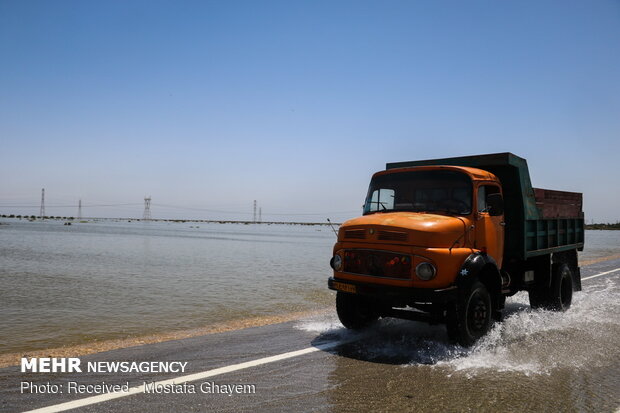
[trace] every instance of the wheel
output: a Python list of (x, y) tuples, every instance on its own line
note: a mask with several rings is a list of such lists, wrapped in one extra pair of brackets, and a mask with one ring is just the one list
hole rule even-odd
[(460, 293), (457, 302), (449, 306), (447, 310), (447, 329), (449, 338), (453, 341), (457, 342), (463, 346), (471, 346), (480, 338), (486, 334), (490, 329), (492, 324), (492, 307), (490, 295), (485, 285), (476, 280), (468, 289)]
[(557, 263), (552, 265), (552, 277), (551, 286), (539, 287), (529, 291), (530, 304), (533, 309), (540, 308), (556, 311), (566, 311), (570, 306), (572, 302), (573, 284), (573, 280), (572, 273), (569, 266), (563, 263)]
[(553, 266), (553, 277), (550, 292), (551, 293), (548, 302), (548, 309), (555, 311), (566, 311), (570, 306), (572, 302), (573, 284), (571, 268), (566, 264), (557, 264)]
[(364, 297), (357, 295), (340, 292), (337, 292), (336, 299), (336, 308), (339, 319), (344, 326), (349, 329), (362, 329), (368, 326), (377, 320), (379, 317), (376, 307), (372, 301)]

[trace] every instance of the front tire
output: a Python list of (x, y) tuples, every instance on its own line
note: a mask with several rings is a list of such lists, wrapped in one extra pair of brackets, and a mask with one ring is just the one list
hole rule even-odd
[(346, 328), (357, 330), (367, 327), (378, 319), (379, 315), (375, 304), (370, 300), (362, 296), (341, 292), (337, 292), (336, 299), (336, 308), (339, 319)]
[(447, 331), (450, 339), (466, 347), (473, 345), (479, 339), (485, 335), (490, 330), (492, 323), (492, 305), (490, 295), (485, 285), (476, 280), (469, 288), (459, 295), (457, 302), (452, 304), (448, 309)]

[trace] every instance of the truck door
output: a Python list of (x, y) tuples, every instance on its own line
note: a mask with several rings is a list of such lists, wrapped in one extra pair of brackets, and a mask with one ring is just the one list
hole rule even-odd
[(488, 194), (501, 193), (501, 189), (498, 185), (488, 184), (482, 184), (478, 187), (477, 194), (477, 207), (475, 229), (476, 233), (475, 248), (485, 251), (495, 260), (500, 269), (502, 264), (504, 245), (504, 215), (496, 216), (490, 216), (486, 201)]

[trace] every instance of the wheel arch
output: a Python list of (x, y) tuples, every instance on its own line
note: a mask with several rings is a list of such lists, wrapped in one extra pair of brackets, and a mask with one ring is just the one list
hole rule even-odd
[(502, 278), (497, 264), (493, 258), (487, 254), (477, 252), (471, 254), (464, 262), (457, 277), (457, 285), (459, 288), (466, 288), (477, 279), (487, 288), (491, 297), (495, 310), (504, 306), (500, 305), (501, 293)]

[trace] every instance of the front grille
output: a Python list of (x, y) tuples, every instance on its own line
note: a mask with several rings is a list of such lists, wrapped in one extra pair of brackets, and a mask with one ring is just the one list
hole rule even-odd
[(344, 255), (344, 272), (355, 274), (393, 278), (407, 279), (411, 278), (411, 256), (393, 252), (370, 250), (345, 250)]
[(365, 239), (365, 230), (363, 229), (353, 229), (351, 230), (345, 230), (344, 238), (347, 239)]
[(407, 240), (407, 233), (403, 232), (391, 231), (389, 231), (382, 230), (378, 232), (378, 239), (380, 240), (391, 241), (401, 241), (406, 242)]

